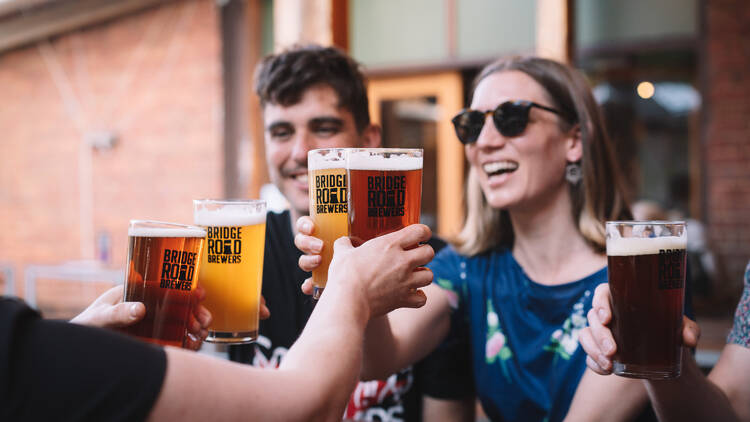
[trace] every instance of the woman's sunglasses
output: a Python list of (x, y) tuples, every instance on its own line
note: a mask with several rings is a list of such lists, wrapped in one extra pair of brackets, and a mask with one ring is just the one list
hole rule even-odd
[(465, 109), (458, 113), (452, 120), (458, 139), (464, 144), (469, 144), (475, 142), (480, 134), (485, 122), (486, 116), (491, 114), (495, 126), (502, 135), (508, 137), (512, 137), (520, 135), (528, 125), (530, 108), (534, 107), (554, 113), (564, 117), (562, 113), (558, 110), (529, 101), (509, 101), (501, 104), (493, 110), (489, 110), (484, 112), (476, 110)]

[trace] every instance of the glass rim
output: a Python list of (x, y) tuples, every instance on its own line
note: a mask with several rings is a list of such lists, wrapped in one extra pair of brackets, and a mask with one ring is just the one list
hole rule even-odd
[(606, 221), (606, 225), (687, 225), (685, 220), (633, 220), (632, 221), (626, 220), (616, 220), (614, 221)]
[(410, 154), (418, 153), (422, 155), (425, 153), (423, 148), (361, 148), (346, 148), (349, 152), (358, 153), (395, 153)]
[(267, 205), (267, 201), (263, 199), (210, 199), (207, 198), (203, 199), (193, 199), (193, 205), (202, 204), (230, 205), (258, 205), (260, 204)]
[(308, 155), (313, 154), (311, 153), (316, 153), (324, 151), (346, 151), (351, 150), (356, 148), (336, 147), (331, 147), (329, 148), (320, 148), (312, 149), (308, 151)]
[(180, 223), (168, 222), (158, 220), (138, 219), (130, 219), (129, 222), (129, 227), (132, 227), (134, 225), (138, 225), (145, 224), (143, 225), (168, 226), (164, 228), (187, 229), (193, 229), (200, 230), (205, 232), (205, 228), (199, 226)]

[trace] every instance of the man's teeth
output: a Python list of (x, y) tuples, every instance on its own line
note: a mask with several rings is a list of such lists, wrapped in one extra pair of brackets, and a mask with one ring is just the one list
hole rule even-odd
[(299, 182), (306, 183), (308, 182), (308, 174), (306, 173), (302, 174), (299, 174), (295, 176), (293, 176), (295, 180)]
[(512, 171), (516, 170), (518, 167), (518, 163), (506, 161), (502, 161), (498, 162), (487, 163), (483, 165), (483, 169), (487, 174), (491, 174), (499, 172)]

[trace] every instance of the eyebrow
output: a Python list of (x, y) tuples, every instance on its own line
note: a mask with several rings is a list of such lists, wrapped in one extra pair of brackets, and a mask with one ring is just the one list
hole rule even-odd
[(338, 125), (343, 127), (344, 123), (343, 119), (335, 117), (325, 116), (323, 117), (319, 117), (311, 119), (308, 124), (310, 125), (333, 124), (334, 124)]
[(271, 131), (274, 129), (281, 127), (289, 127), (293, 126), (290, 122), (286, 121), (276, 121), (267, 126), (265, 130), (267, 131)]

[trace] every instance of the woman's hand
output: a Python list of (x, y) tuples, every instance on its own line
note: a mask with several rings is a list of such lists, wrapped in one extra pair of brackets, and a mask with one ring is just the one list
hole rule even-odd
[[(592, 308), (587, 315), (589, 326), (584, 328), (579, 335), (579, 341), (587, 354), (587, 366), (595, 372), (602, 375), (612, 374), (612, 359), (617, 349), (612, 333), (609, 327), (612, 318), (611, 301), (609, 286), (605, 283), (597, 286), (592, 302)], [(696, 347), (700, 334), (700, 327), (694, 322), (683, 315), (683, 345), (687, 347)]]

